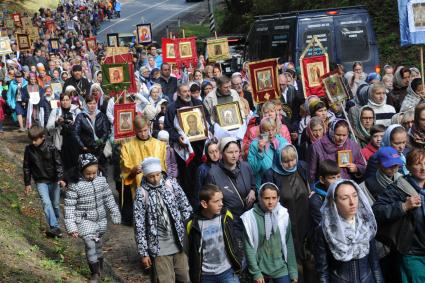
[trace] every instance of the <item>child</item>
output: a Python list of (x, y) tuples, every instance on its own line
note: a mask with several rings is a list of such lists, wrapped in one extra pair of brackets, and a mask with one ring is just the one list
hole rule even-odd
[(166, 148), (166, 154), (167, 176), (171, 178), (177, 178), (178, 176), (178, 170), (175, 153), (173, 148), (169, 145), (169, 134), (166, 130), (161, 130), (158, 134), (158, 140), (159, 140), (166, 143), (167, 147)]
[(84, 241), (85, 245), (86, 256), (91, 273), (90, 282), (98, 282), (103, 267), (102, 242), (101, 238), (106, 231), (107, 227), (107, 219), (106, 210), (110, 211), (112, 222), (119, 225), (121, 218), (119, 210), (112, 193), (105, 178), (98, 175), (98, 161), (94, 155), (88, 153), (79, 155), (79, 171), (80, 175), (79, 179), (69, 184), (64, 203), (65, 219), (65, 224), (68, 234), (75, 238), (81, 237)]
[(366, 160), (367, 162), (371, 156), (376, 152), (377, 152), (379, 148), (386, 128), (382, 125), (378, 124), (373, 126), (372, 127), (370, 131), (370, 141), (361, 151), (362, 154)]
[(297, 282), (298, 278), (297, 264), (291, 230), (291, 226), (288, 211), (279, 202), (279, 190), (277, 186), (272, 183), (264, 183), (259, 189), (258, 193), (259, 197), (259, 203), (256, 203), (253, 208), (246, 212), (241, 216), (246, 234), (244, 242), (246, 256), (248, 264), (248, 269), (253, 278), (257, 282), (283, 282), (287, 283), (292, 282)]
[(240, 251), (237, 251), (237, 245), (233, 242), (234, 238), (233, 233), (234, 218), (231, 212), (223, 207), (223, 194), (217, 185), (208, 184), (203, 186), (199, 193), (200, 205), (200, 209), (193, 215), (191, 220), (187, 224), (187, 228), (189, 247), (188, 251), (189, 263), (189, 270), (190, 278), (192, 283), (208, 282), (235, 283), (239, 283), (239, 279), (235, 273), (241, 270), (241, 262)]
[(62, 237), (62, 233), (59, 227), (60, 209), (60, 190), (59, 185), (64, 187), (63, 176), (63, 169), (59, 152), (56, 148), (45, 140), (45, 132), (42, 127), (35, 125), (28, 130), (28, 136), (31, 140), (32, 144), (26, 146), (24, 155), (23, 168), (24, 173), (25, 193), (28, 194), (31, 192), (31, 178), (35, 181), (37, 189), (43, 205), (43, 209), (50, 229), (45, 233), (49, 237)]
[(143, 178), (141, 182), (141, 187), (138, 188), (134, 205), (135, 237), (138, 251), (141, 258), (141, 264), (146, 269), (152, 268), (153, 282), (173, 282), (177, 281), (186, 283), (190, 282), (188, 270), (189, 270), (186, 254), (183, 250), (183, 242), (185, 234), (185, 228), (183, 222), (190, 218), (192, 209), (180, 185), (173, 179), (163, 177), (160, 158), (148, 157), (143, 160), (142, 166)]
[(341, 172), (340, 168), (336, 162), (332, 160), (324, 160), (319, 163), (318, 172), (319, 176), (319, 180), (314, 184), (312, 189), (314, 193), (310, 195), (309, 200), (310, 214), (312, 223), (312, 227), (317, 227), (321, 221), (322, 215), (320, 210), (324, 201), (326, 197), (329, 186), (336, 181), (341, 178)]

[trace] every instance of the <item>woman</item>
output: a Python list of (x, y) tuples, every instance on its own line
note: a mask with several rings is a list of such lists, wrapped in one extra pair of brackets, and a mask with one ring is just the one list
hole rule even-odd
[(415, 78), (410, 82), (408, 87), (407, 90), (407, 94), (402, 102), (400, 112), (404, 112), (415, 107), (421, 100), (425, 99), (425, 92), (424, 87), (422, 83), (422, 79), (420, 78)]
[(415, 107), (414, 118), (414, 123), (412, 127), (408, 132), (411, 147), (416, 148), (425, 148), (425, 104), (419, 104)]
[(19, 127), (19, 132), (25, 132), (24, 123), (24, 118), (26, 114), (26, 108), (29, 98), (26, 86), (27, 86), (27, 81), (23, 77), (22, 73), (18, 71), (18, 72), (14, 73), (14, 79), (10, 82), (7, 93), (7, 103), (11, 110), (14, 112), (12, 116), (14, 121), (18, 121)]
[(312, 144), (321, 139), (325, 133), (325, 127), (324, 123), (322, 119), (316, 116), (317, 117), (312, 117), (308, 124), (307, 123), (306, 132), (307, 139), (300, 145), (299, 154), (299, 159), (305, 161), (307, 160), (310, 153)]
[[(269, 101), (264, 103), (261, 109), (261, 118), (269, 117), (274, 120), (275, 120), (276, 124), (276, 132), (289, 143), (291, 142), (290, 134), (287, 126), (282, 123), (280, 115), (276, 112), (276, 106), (273, 102)], [(243, 144), (244, 156), (247, 157), (251, 142), (255, 139), (260, 136), (260, 126), (258, 125), (247, 129), (246, 133), (243, 140)]]
[(387, 127), (391, 124), (391, 120), (392, 116), (396, 113), (396, 111), (393, 106), (386, 104), (386, 98), (387, 100), (385, 86), (383, 83), (375, 83), (368, 87), (368, 106), (373, 109), (376, 116), (375, 124), (381, 124)]
[(203, 75), (201, 70), (198, 69), (194, 71), (193, 76), (193, 82), (195, 82), (199, 85), (201, 86), (203, 82)]
[(164, 100), (168, 101), (168, 97), (164, 96), (163, 97), (161, 85), (159, 84), (155, 84), (150, 88), (149, 93), (148, 100), (151, 105), (155, 108), (160, 108), (159, 106), (163, 101)]
[(409, 84), (410, 80), (411, 72), (409, 68), (402, 66), (398, 66), (394, 74), (393, 83), (393, 90), (389, 93), (388, 98), (388, 104), (393, 105), (396, 110), (396, 112), (399, 112), (402, 103), (404, 99), (407, 94), (407, 88)]
[(110, 125), (106, 115), (97, 109), (97, 103), (94, 96), (88, 95), (85, 100), (86, 106), (82, 112), (78, 114), (75, 120), (75, 124), (74, 137), (77, 142), (80, 153), (92, 153), (98, 158), (99, 164), (103, 167), (101, 171), (105, 174), (104, 167), (106, 160), (103, 154), (104, 147), (110, 132)]
[(260, 136), (254, 139), (250, 145), (248, 153), (247, 160), (253, 171), (254, 175), (256, 178), (256, 186), (257, 190), (260, 187), (263, 175), (268, 169), (270, 169), (273, 163), (273, 158), (275, 154), (280, 148), (288, 143), (288, 142), (277, 133), (277, 129), (276, 120), (270, 117), (266, 117), (261, 120), (260, 125)]
[(312, 151), (309, 159), (310, 171), (310, 181), (316, 181), (318, 177), (317, 172), (318, 165), (320, 161), (329, 159), (338, 162), (338, 152), (344, 150), (351, 150), (352, 161), (345, 164), (341, 169), (341, 177), (345, 179), (360, 179), (365, 171), (366, 165), (361, 153), (361, 149), (358, 144), (353, 141), (349, 138), (349, 127), (347, 122), (342, 119), (335, 119), (330, 125), (329, 132), (318, 141), (312, 145)]
[(213, 91), (214, 88), (211, 82), (206, 80), (204, 80), (201, 85), (201, 96), (203, 100), (211, 91)]
[(300, 139), (300, 143), (303, 143), (307, 138), (305, 129), (306, 129), (308, 123), (312, 117), (318, 117), (324, 122), (325, 130), (325, 134), (328, 130), (328, 125), (331, 121), (335, 120), (335, 115), (332, 111), (328, 111), (328, 108), (325, 102), (322, 101), (319, 97), (315, 96), (311, 96), (306, 99), (304, 104), (304, 108), (307, 113), (307, 115), (301, 119), (299, 124), (298, 131)]
[(329, 187), (325, 201), (322, 207), (322, 221), (317, 231), (316, 240), (314, 251), (316, 262), (316, 268), (319, 275), (320, 282), (327, 283), (355, 282), (364, 283), (379, 283), (384, 282), (376, 251), (374, 238), (377, 230), (377, 225), (371, 208), (365, 195), (359, 186), (354, 181), (348, 180), (338, 180)]
[(259, 203), (254, 205), (252, 209), (242, 215), (242, 218), (245, 230), (245, 252), (248, 264), (248, 269), (255, 282), (263, 282), (286, 283), (298, 281), (297, 266), (292, 237), (291, 223), (287, 209), (281, 206), (278, 200), (279, 190), (273, 183), (264, 183), (259, 190)]
[(73, 135), (75, 119), (80, 112), (78, 106), (71, 104), (71, 96), (67, 93), (63, 93), (60, 98), (60, 106), (51, 112), (47, 123), (46, 128), (53, 136), (53, 143), (60, 152), (65, 172), (76, 166), (79, 152), (76, 146), (76, 141)]
[(416, 282), (424, 282), (425, 278), (425, 236), (424, 231), (425, 225), (424, 210), (423, 189), (425, 185), (425, 150), (416, 148), (411, 151), (407, 157), (407, 167), (411, 174), (400, 178), (389, 186), (387, 188), (374, 204), (373, 209), (376, 218), (379, 224), (379, 236), (391, 244), (396, 249), (399, 254), (399, 266), (401, 274), (401, 282), (405, 283)]
[(204, 152), (205, 156), (205, 161), (198, 168), (195, 177), (196, 181), (195, 182), (195, 190), (196, 194), (195, 194), (197, 201), (196, 203), (200, 203), (199, 202), (198, 194), (204, 184), (205, 186), (208, 173), (212, 166), (216, 165), (220, 159), (220, 154), (218, 145), (218, 141), (215, 137), (205, 142), (205, 148)]
[(106, 112), (108, 101), (107, 97), (105, 97), (105, 94), (99, 83), (93, 83), (90, 88), (89, 95), (94, 96), (97, 103), (97, 108), (102, 112), (105, 114)]
[[(240, 147), (236, 139), (232, 137), (225, 137), (220, 140), (219, 148), (222, 158), (218, 163), (217, 166), (212, 166), (208, 173), (206, 183), (214, 184), (223, 189), (223, 204), (238, 218), (251, 207), (255, 200), (255, 181), (253, 173), (248, 163), (240, 160)], [(240, 231), (242, 231), (242, 224), (239, 222)]]
[(362, 148), (366, 146), (369, 142), (371, 137), (370, 132), (371, 129), (375, 123), (376, 118), (374, 110), (370, 106), (366, 106), (360, 107), (354, 107), (350, 108), (349, 115), (350, 121), (353, 126), (354, 133), (356, 137), (358, 142)]
[(348, 81), (349, 87), (353, 95), (356, 96), (358, 87), (363, 84), (366, 84), (365, 79), (366, 81), (367, 75), (363, 70), (363, 66), (361, 62), (354, 62), (352, 71), (346, 73), (345, 76), (346, 80)]
[(95, 72), (94, 75), (93, 79), (93, 83), (99, 83), (101, 85), (103, 81), (103, 78), (102, 71), (99, 70)]
[(204, 78), (211, 81), (212, 80), (214, 79), (213, 70), (213, 66), (209, 65), (207, 65), (206, 67), (205, 65), (204, 74), (205, 74)]
[(158, 67), (156, 65), (155, 58), (152, 56), (148, 56), (147, 63), (145, 66), (147, 67), (149, 72), (150, 72), (154, 69)]
[(396, 114), (392, 117), (391, 122), (393, 124), (398, 124), (402, 125), (408, 132), (411, 129), (414, 123), (414, 108), (411, 108), (405, 112), (401, 112)]
[(292, 145), (288, 144), (275, 154), (272, 167), (266, 173), (263, 182), (270, 182), (276, 184), (280, 191), (279, 198), (281, 205), (288, 209), (291, 221), (291, 229), (293, 237), (296, 257), (298, 264), (305, 267), (297, 271), (299, 272), (300, 282), (311, 282), (305, 279), (312, 271), (307, 271), (306, 256), (304, 252), (304, 243), (310, 228), (309, 203), (308, 199), (310, 192), (307, 179), (308, 179), (307, 164), (298, 160), (298, 156), (296, 148)]
[(139, 81), (138, 88), (140, 93), (146, 97), (148, 96), (149, 90), (149, 89), (152, 85), (152, 83), (150, 81), (150, 72), (148, 68), (149, 67), (143, 66), (140, 69), (138, 75), (137, 73), (138, 83)]
[[(381, 147), (390, 146), (397, 150), (400, 155), (403, 162), (403, 166), (401, 166), (399, 172), (403, 175), (410, 174), (406, 166), (406, 155), (408, 151), (406, 147), (408, 141), (408, 137), (406, 129), (402, 126), (398, 124), (395, 124), (388, 127), (385, 132), (381, 142)], [(366, 170), (365, 174), (365, 178), (375, 175), (378, 169), (378, 158), (376, 153), (370, 157), (368, 161)]]

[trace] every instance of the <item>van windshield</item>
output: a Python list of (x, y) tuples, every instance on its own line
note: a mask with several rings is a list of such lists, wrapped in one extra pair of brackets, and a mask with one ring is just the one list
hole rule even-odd
[(341, 59), (343, 62), (364, 61), (369, 60), (369, 47), (368, 40), (367, 31), (365, 26), (352, 26), (348, 27), (343, 27), (340, 32), (341, 34)]

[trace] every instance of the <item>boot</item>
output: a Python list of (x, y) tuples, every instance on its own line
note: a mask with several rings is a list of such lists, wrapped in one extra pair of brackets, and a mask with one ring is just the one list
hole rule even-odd
[(103, 272), (103, 258), (98, 258), (99, 266), (99, 270), (101, 276)]
[(100, 262), (95, 262), (97, 263), (89, 263), (89, 267), (91, 272), (91, 276), (89, 282), (90, 283), (98, 283), (100, 278), (99, 263)]

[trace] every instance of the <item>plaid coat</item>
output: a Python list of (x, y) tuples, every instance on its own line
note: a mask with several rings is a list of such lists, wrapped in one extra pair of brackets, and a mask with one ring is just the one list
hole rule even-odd
[(70, 184), (66, 193), (64, 210), (65, 212), (65, 226), (68, 233), (78, 232), (80, 237), (97, 237), (101, 236), (106, 232), (107, 224), (107, 217), (106, 210), (110, 211), (112, 222), (115, 224), (119, 224), (121, 220), (119, 209), (115, 201), (112, 193), (105, 178), (98, 175), (92, 182), (81, 180), (78, 183)]

